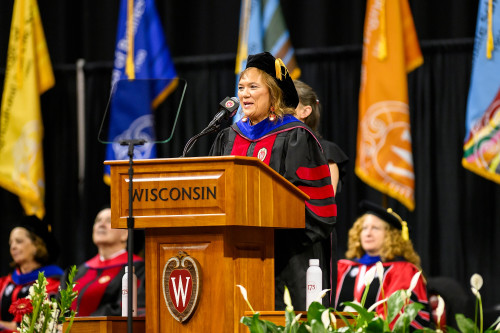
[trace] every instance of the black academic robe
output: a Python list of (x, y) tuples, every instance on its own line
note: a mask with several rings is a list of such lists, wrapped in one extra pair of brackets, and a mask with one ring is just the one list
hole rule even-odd
[[(336, 205), (328, 165), (320, 145), (312, 130), (294, 117), (288, 115), (274, 124), (267, 119), (253, 126), (241, 121), (222, 131), (218, 134), (209, 154), (215, 156), (226, 155), (249, 156), (257, 157), (311, 197), (306, 203), (305, 215), (306, 225), (305, 229), (275, 230), (275, 308), (282, 311), (285, 307), (283, 300), (284, 286), (286, 285), (290, 292), (295, 310), (305, 310), (306, 296), (306, 271), (309, 265), (309, 259), (319, 259), (323, 275), (323, 289), (328, 289), (332, 287), (331, 265), (331, 248), (327, 246), (330, 235), (334, 227), (336, 215)], [(324, 304), (329, 305), (329, 297), (324, 297)]]
[[(128, 253), (124, 252), (116, 257), (108, 260), (103, 260), (97, 255), (83, 264), (79, 266), (74, 281), (77, 283), (74, 289), (78, 291), (78, 296), (72, 305), (72, 309), (77, 311), (77, 316), (121, 316), (122, 279), (128, 262)], [(139, 315), (144, 315), (145, 303), (145, 291), (144, 287), (145, 267), (143, 259), (134, 254), (133, 261), (137, 278), (137, 307)], [(66, 288), (67, 277), (65, 277), (61, 284), (61, 288)]]
[(339, 179), (335, 195), (341, 191), (343, 184), (344, 178), (346, 174), (346, 166), (349, 160), (348, 156), (346, 155), (338, 145), (333, 142), (324, 139), (320, 137), (317, 137), (321, 145), (326, 158), (329, 163), (336, 163), (339, 171)]

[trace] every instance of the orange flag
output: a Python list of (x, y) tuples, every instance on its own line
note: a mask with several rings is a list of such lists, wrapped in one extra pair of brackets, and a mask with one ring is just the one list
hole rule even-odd
[(422, 64), (423, 60), (409, 5), (407, 0), (368, 0), (366, 11), (359, 105), (359, 117), (355, 171), (358, 177), (366, 183), (381, 192), (391, 196), (403, 203), (408, 209), (413, 210), (415, 206), (414, 197), (414, 178), (407, 85), (407, 74)]

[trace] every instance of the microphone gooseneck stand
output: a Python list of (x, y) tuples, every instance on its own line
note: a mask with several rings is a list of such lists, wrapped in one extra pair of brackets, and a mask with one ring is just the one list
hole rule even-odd
[(128, 301), (127, 322), (127, 333), (133, 333), (133, 297), (133, 251), (134, 250), (133, 243), (134, 218), (133, 215), (133, 176), (134, 172), (133, 167), (133, 158), (135, 146), (143, 145), (146, 141), (142, 139), (132, 139), (130, 140), (124, 140), (120, 141), (120, 145), (124, 146), (128, 146), (129, 166), (129, 215), (127, 219), (128, 237), (128, 293), (127, 297)]
[(191, 138), (186, 144), (184, 148), (183, 153), (181, 157), (186, 157), (186, 155), (193, 146), (196, 141), (201, 137), (205, 135), (213, 133), (219, 130), (220, 128), (220, 124), (216, 123), (217, 124), (210, 125), (203, 130), (203, 131), (196, 135)]
[(189, 139), (184, 148), (183, 153), (181, 157), (185, 157), (194, 144), (200, 137), (208, 134), (213, 133), (219, 130), (222, 122), (226, 121), (234, 116), (238, 109), (240, 105), (238, 98), (234, 97), (227, 97), (219, 103), (219, 111), (208, 125), (203, 131)]

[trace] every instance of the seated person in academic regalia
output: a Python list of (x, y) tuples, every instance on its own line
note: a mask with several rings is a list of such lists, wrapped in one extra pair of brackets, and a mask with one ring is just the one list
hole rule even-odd
[(46, 289), (49, 297), (54, 297), (58, 290), (60, 278), (63, 273), (62, 269), (55, 265), (51, 264), (57, 256), (58, 252), (58, 247), (48, 224), (44, 221), (39, 220), (36, 216), (25, 216), (17, 226), (12, 229), (9, 239), (10, 253), (13, 260), (11, 264), (14, 268), (13, 272), (6, 276), (0, 278), (0, 332), (12, 332), (17, 330), (17, 326), (20, 321), (16, 322), (13, 314), (9, 313), (9, 309), (12, 303), (29, 295), (29, 288), (37, 281), (39, 272), (44, 272), (47, 282)]
[[(98, 249), (98, 254), (78, 267), (77, 273), (75, 277), (76, 289), (79, 294), (71, 308), (77, 311), (77, 316), (120, 316), (122, 307), (121, 303), (122, 295), (122, 280), (128, 261), (127, 243), (128, 235), (128, 229), (111, 229), (111, 208), (104, 208), (98, 213), (93, 226), (93, 241)], [(137, 301), (138, 315), (145, 315), (145, 291), (144, 287), (145, 269), (144, 261), (141, 257), (134, 255), (133, 263), (137, 280)], [(65, 283), (61, 283), (63, 289)]]
[[(420, 263), (420, 258), (414, 249), (409, 236), (406, 222), (390, 208), (386, 209), (368, 201), (363, 201), (360, 206), (363, 210), (362, 216), (357, 219), (349, 231), (348, 248), (346, 258), (338, 261), (337, 289), (335, 307), (339, 311), (343, 309), (342, 302), (361, 302), (365, 288), (364, 276), (370, 270), (375, 268), (377, 262), (381, 262), (384, 270), (383, 275), (382, 286), (377, 278), (373, 279), (367, 294), (365, 308), (369, 308), (373, 304), (389, 296), (397, 290), (410, 289), (410, 283), (414, 275), (422, 270)], [(421, 274), (411, 293), (410, 301), (422, 303), (426, 307), (420, 311), (411, 325), (410, 330), (428, 327), (430, 318), (428, 308), (428, 301), (425, 278)], [(381, 316), (385, 315), (384, 305), (380, 304), (376, 309), (377, 313)], [(390, 325), (392, 329), (396, 319)]]

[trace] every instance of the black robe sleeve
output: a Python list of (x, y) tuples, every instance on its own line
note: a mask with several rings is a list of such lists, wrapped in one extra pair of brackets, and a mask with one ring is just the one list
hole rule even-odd
[(290, 130), (286, 144), (284, 154), (284, 171), (283, 176), (292, 183), (311, 197), (306, 203), (306, 233), (311, 243), (324, 239), (329, 237), (336, 220), (336, 206), (334, 197), (334, 193), (331, 186), (331, 179), (327, 161), (319, 144), (315, 137), (305, 129)]
[(211, 156), (220, 156), (227, 155), (230, 154), (226, 152), (226, 148), (228, 147), (228, 134), (229, 128), (226, 128), (226, 129), (219, 132), (211, 147), (209, 154)]

